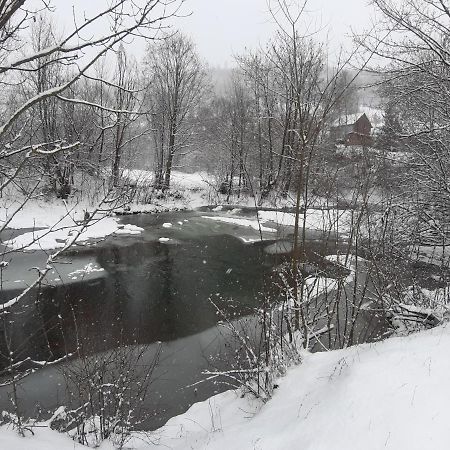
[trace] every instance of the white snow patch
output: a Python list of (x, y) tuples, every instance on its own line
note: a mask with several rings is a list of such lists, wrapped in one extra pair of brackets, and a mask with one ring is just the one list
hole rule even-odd
[(172, 223), (163, 223), (162, 227), (165, 228), (170, 228), (172, 227)]
[[(104, 268), (101, 267), (94, 263), (88, 263), (85, 267), (69, 273), (68, 277), (73, 280), (78, 279), (77, 275), (79, 275), (83, 277), (87, 274), (89, 274), (99, 272), (104, 272)], [(54, 280), (57, 281), (57, 279)]]
[[(42, 250), (62, 248), (82, 230), (83, 226), (73, 221), (69, 224), (64, 221), (52, 227), (25, 233), (5, 242), (8, 247), (15, 249), (37, 250), (42, 249)], [(112, 234), (139, 234), (143, 229), (134, 225), (124, 225), (120, 224), (118, 219), (110, 217), (102, 217), (98, 218), (94, 218), (90, 224), (85, 228), (77, 238), (77, 242), (82, 242), (91, 239), (95, 239), (104, 238)]]
[[(343, 233), (348, 233), (351, 220), (351, 216), (350, 212), (346, 210), (326, 209), (307, 209), (305, 223), (307, 229), (322, 231), (339, 231)], [(258, 215), (261, 221), (266, 222), (272, 222), (284, 226), (295, 226), (295, 214), (275, 211), (259, 211)], [(303, 223), (303, 214), (300, 214), (300, 227)]]
[(114, 234), (119, 235), (133, 235), (140, 234), (144, 229), (135, 225), (130, 224), (126, 224), (124, 225), (119, 225), (118, 229), (114, 232)]
[(60, 200), (55, 200), (48, 202), (41, 200), (30, 200), (23, 206), (21, 201), (15, 199), (10, 201), (4, 198), (0, 203), (0, 225), (2, 225), (13, 216), (11, 221), (7, 225), (8, 228), (18, 229), (27, 228), (48, 228), (52, 226), (57, 222), (62, 226), (72, 225), (77, 221), (83, 221), (85, 211), (92, 210), (92, 206), (85, 202), (73, 203)]
[(252, 243), (260, 241), (262, 239), (259, 237), (247, 237), (239, 236), (238, 238), (244, 243)]

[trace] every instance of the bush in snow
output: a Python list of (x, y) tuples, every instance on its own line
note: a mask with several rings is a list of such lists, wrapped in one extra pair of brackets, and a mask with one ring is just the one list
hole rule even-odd
[(80, 354), (78, 360), (62, 369), (71, 401), (70, 407), (60, 411), (52, 420), (53, 428), (68, 432), (71, 437), (81, 444), (95, 447), (108, 438), (117, 448), (122, 448), (130, 437), (130, 432), (146, 419), (142, 406), (150, 386), (153, 372), (159, 360), (160, 349), (154, 354), (149, 355), (148, 346), (136, 346), (132, 347), (122, 347), (92, 356)]
[(290, 340), (287, 334), (282, 311), (279, 304), (272, 303), (269, 295), (262, 295), (261, 305), (259, 309), (249, 311), (250, 315), (242, 319), (236, 320), (232, 314), (228, 314), (211, 301), (221, 319), (219, 325), (226, 342), (225, 356), (220, 357), (226, 359), (227, 370), (218, 367), (205, 372), (206, 380), (214, 380), (232, 387), (241, 387), (244, 393), (248, 392), (265, 401), (271, 397), (273, 390), (276, 386), (276, 378), (285, 373), (288, 366), (299, 363), (301, 359), (299, 351), (300, 347), (295, 340)]

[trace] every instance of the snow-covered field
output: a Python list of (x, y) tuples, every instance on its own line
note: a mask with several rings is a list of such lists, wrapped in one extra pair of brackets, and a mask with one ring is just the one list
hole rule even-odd
[[(162, 428), (146, 436), (138, 435), (128, 443), (126, 448), (158, 449), (271, 450), (299, 449), (306, 450), (374, 450), (387, 449), (404, 450), (449, 449), (448, 424), (450, 414), (448, 410), (450, 361), (448, 350), (450, 346), (450, 327), (444, 326), (404, 337), (391, 338), (379, 343), (360, 345), (343, 350), (303, 355), (303, 363), (289, 370), (286, 376), (279, 380), (273, 398), (264, 404), (250, 397), (240, 397), (239, 392), (229, 391), (192, 406), (185, 414), (172, 419)], [(0, 430), (0, 448), (7, 450), (54, 450), (83, 449), (68, 438), (44, 427), (34, 429), (35, 435), (21, 438), (10, 428), (3, 426)], [(107, 441), (100, 448), (109, 450), (113, 445)]]

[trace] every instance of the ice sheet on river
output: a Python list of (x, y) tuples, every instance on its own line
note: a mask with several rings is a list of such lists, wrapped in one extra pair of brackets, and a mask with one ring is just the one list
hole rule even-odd
[(257, 219), (248, 219), (231, 217), (215, 216), (202, 216), (203, 219), (206, 219), (226, 223), (239, 225), (237, 226), (249, 227), (257, 231), (261, 230), (263, 232), (270, 232), (274, 233), (278, 231), (274, 228), (266, 227), (260, 224)]
[[(306, 228), (311, 230), (340, 232), (345, 233), (349, 231), (349, 227), (351, 223), (351, 212), (347, 210), (327, 209), (308, 209), (306, 212)], [(295, 214), (291, 213), (276, 211), (259, 211), (258, 216), (261, 222), (265, 223), (269, 222), (284, 226), (295, 226)], [(303, 213), (300, 216), (300, 226), (302, 225)]]
[(112, 234), (130, 235), (135, 234), (140, 234), (144, 229), (135, 225), (125, 224), (120, 224), (119, 219), (110, 217), (103, 217), (105, 218), (95, 219), (82, 231), (83, 225), (77, 223), (72, 220), (71, 222), (65, 221), (59, 223), (50, 228), (46, 228), (25, 233), (3, 243), (10, 248), (18, 250), (22, 249), (29, 250), (45, 250), (61, 248), (65, 246), (67, 241), (73, 237), (74, 235), (82, 230), (81, 235), (77, 238), (77, 242), (84, 242), (90, 239), (98, 239), (106, 237)]

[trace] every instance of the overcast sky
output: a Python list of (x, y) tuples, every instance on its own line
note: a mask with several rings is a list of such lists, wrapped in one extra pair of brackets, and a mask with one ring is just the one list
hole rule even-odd
[[(233, 65), (233, 55), (242, 53), (246, 48), (255, 49), (267, 42), (274, 33), (275, 24), (269, 13), (267, 0), (186, 0), (182, 10), (186, 16), (172, 20), (172, 25), (190, 36), (197, 45), (200, 56), (206, 60), (212, 66), (229, 67)], [(309, 13), (312, 28), (322, 30), (321, 37), (329, 40), (331, 48), (338, 48), (340, 43), (349, 42), (350, 26), (359, 31), (368, 27), (372, 16), (372, 10), (367, 6), (368, 0), (310, 0)], [(101, 7), (104, 0), (55, 0), (54, 3), (60, 11), (61, 25), (69, 24), (71, 20), (71, 6), (75, 6), (79, 18), (84, 11), (94, 11)], [(133, 49), (139, 59), (143, 55), (144, 44), (135, 43)]]
[[(212, 65), (232, 65), (232, 55), (243, 51), (245, 47), (254, 48), (264, 43), (274, 34), (275, 24), (268, 11), (267, 0), (187, 0), (184, 9), (193, 11), (191, 16), (177, 21), (178, 27), (192, 37), (197, 44), (199, 52)], [(311, 0), (309, 8), (312, 25), (315, 29), (322, 29), (322, 38), (328, 38), (332, 45), (345, 41), (350, 32), (350, 26), (360, 31), (369, 26), (372, 10), (367, 5), (368, 0)]]

